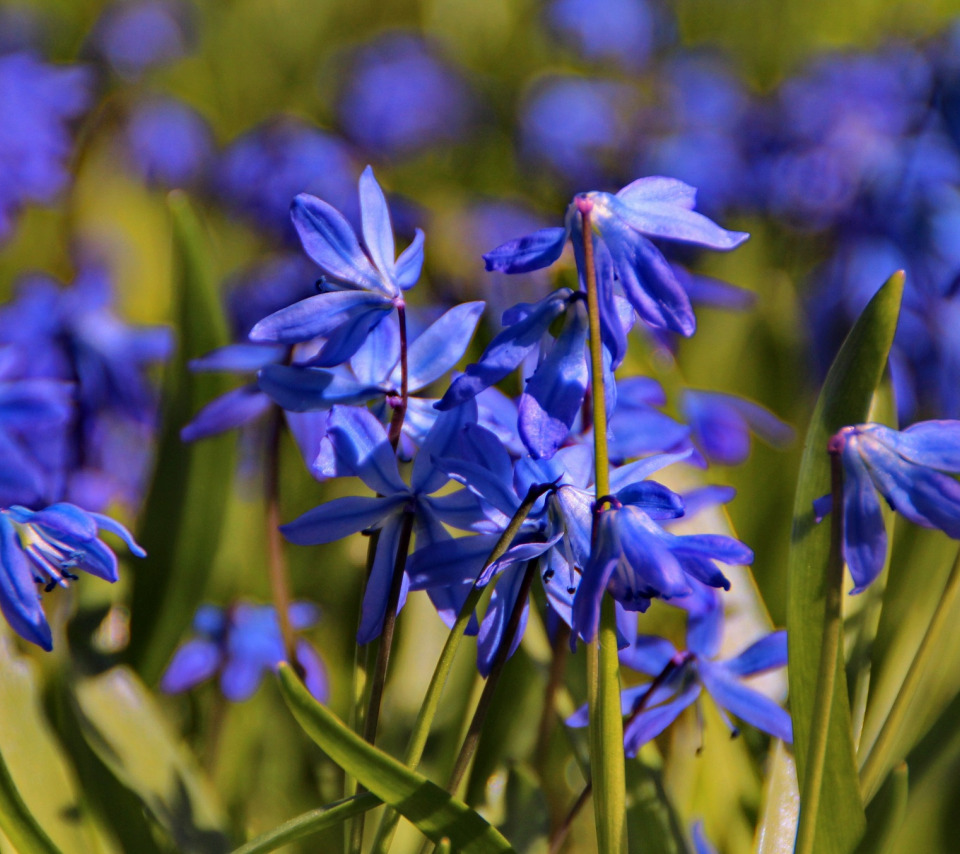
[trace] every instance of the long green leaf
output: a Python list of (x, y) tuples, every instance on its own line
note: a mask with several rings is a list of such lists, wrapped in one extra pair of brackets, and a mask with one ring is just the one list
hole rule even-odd
[(60, 854), (59, 850), (49, 838), (27, 807), (19, 793), (1, 753), (0, 756), (0, 829), (20, 854)]
[[(904, 281), (903, 272), (897, 272), (880, 288), (848, 335), (827, 376), (808, 429), (796, 493), (788, 572), (788, 630), (790, 699), (799, 778), (802, 792), (806, 759), (814, 727), (824, 724), (813, 720), (821, 644), (825, 623), (826, 579), (830, 546), (830, 524), (814, 525), (812, 501), (830, 491), (830, 466), (826, 448), (829, 437), (843, 426), (865, 421), (873, 394), (881, 379), (896, 327)], [(846, 854), (856, 846), (865, 828), (851, 728), (851, 716), (842, 662), (838, 659), (836, 681), (831, 703), (827, 734), (828, 744), (820, 804), (816, 817), (815, 850), (827, 854)]]
[(867, 810), (868, 825), (866, 833), (857, 850), (858, 854), (892, 854), (896, 836), (901, 827), (906, 816), (909, 788), (909, 776), (907, 764), (902, 762), (890, 775)]
[(371, 792), (394, 808), (431, 840), (437, 843), (449, 838), (455, 850), (473, 854), (489, 854), (514, 851), (501, 834), (473, 810), (429, 780), (363, 740), (311, 696), (287, 664), (281, 664), (279, 674), (280, 687), (287, 703), (302, 728), (333, 760)]
[(117, 667), (99, 675), (81, 680), (75, 687), (83, 733), (89, 745), (120, 782), (137, 795), (159, 825), (167, 831), (179, 851), (209, 854), (230, 850), (224, 831), (225, 820), (212, 791), (194, 758), (169, 726), (153, 697), (132, 671), (125, 667)]
[(335, 827), (352, 817), (379, 806), (383, 802), (373, 794), (366, 792), (308, 812), (294, 818), (263, 834), (232, 852), (232, 854), (265, 854), (304, 837)]
[(156, 681), (188, 624), (203, 593), (216, 552), (233, 470), (233, 439), (227, 436), (204, 440), (201, 446), (184, 445), (178, 433), (202, 405), (228, 388), (223, 378), (213, 374), (192, 375), (187, 368), (187, 360), (227, 343), (227, 334), (210, 265), (204, 233), (185, 195), (174, 193), (170, 198), (176, 268), (175, 315), (180, 337), (177, 355), (167, 369), (164, 422), (153, 484), (142, 517), (150, 522), (138, 535), (149, 556), (137, 567), (131, 603), (131, 639), (129, 657), (148, 684)]

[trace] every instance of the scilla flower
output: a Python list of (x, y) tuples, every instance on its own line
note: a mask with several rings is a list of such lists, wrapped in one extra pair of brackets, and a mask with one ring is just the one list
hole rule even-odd
[(79, 579), (74, 570), (81, 570), (110, 582), (118, 580), (117, 559), (113, 552), (99, 537), (101, 528), (120, 537), (135, 556), (142, 557), (146, 554), (123, 526), (103, 514), (87, 512), (72, 504), (59, 502), (37, 512), (18, 505), (0, 509), (0, 609), (13, 629), (24, 638), (48, 651), (52, 648), (52, 633), (41, 606), (38, 585), (49, 594), (56, 586), (66, 587), (69, 582)]
[[(840, 455), (843, 469), (843, 555), (855, 583), (854, 593), (862, 591), (877, 577), (883, 568), (887, 547), (886, 531), (876, 491), (880, 493), (891, 507), (916, 524), (930, 528), (939, 528), (952, 538), (960, 539), (960, 483), (946, 473), (960, 473), (960, 421), (935, 420), (918, 423), (901, 432), (873, 423), (844, 427), (830, 439), (829, 451)], [(819, 518), (830, 512), (832, 502), (829, 494), (813, 503)]]

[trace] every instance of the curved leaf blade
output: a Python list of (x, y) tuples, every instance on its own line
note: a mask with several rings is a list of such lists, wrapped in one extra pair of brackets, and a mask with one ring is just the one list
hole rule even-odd
[(514, 850), (501, 834), (476, 812), (429, 780), (363, 740), (311, 696), (287, 664), (280, 664), (279, 680), (282, 693), (292, 713), (305, 732), (339, 765), (372, 793), (395, 809), (436, 844), (448, 839), (455, 850), (471, 854), (492, 854)]
[[(825, 617), (826, 578), (830, 546), (830, 525), (815, 525), (811, 502), (830, 491), (830, 462), (826, 451), (828, 439), (842, 426), (864, 422), (868, 414), (872, 397), (880, 382), (897, 325), (904, 282), (903, 272), (897, 272), (877, 291), (845, 340), (825, 380), (808, 429), (795, 498), (788, 570), (787, 626), (788, 630), (790, 702), (793, 721), (798, 773), (802, 789), (813, 724), (813, 707)], [(851, 729), (851, 717), (844, 668), (840, 660), (829, 720), (828, 747), (821, 802), (824, 807), (818, 811), (815, 841), (816, 851), (831, 854), (847, 854), (854, 849), (866, 828)]]

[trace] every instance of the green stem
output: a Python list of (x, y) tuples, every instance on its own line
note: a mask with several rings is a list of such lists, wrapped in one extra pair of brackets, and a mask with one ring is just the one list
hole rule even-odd
[(380, 799), (370, 793), (364, 793), (306, 812), (276, 827), (234, 850), (231, 854), (265, 854), (304, 837), (335, 827), (348, 819), (362, 814), (380, 804)]
[[(595, 791), (597, 839), (599, 854), (619, 854), (624, 835), (625, 793), (625, 764), (623, 746), (623, 724), (620, 709), (619, 666), (614, 604), (610, 597), (603, 597), (598, 635), (587, 647), (587, 688), (590, 719), (591, 774)], [(587, 293), (591, 371), (591, 394), (595, 460), (595, 496), (598, 501), (609, 493), (609, 463), (599, 300), (594, 257), (591, 218), (593, 203), (582, 195), (575, 200), (582, 219), (585, 278)]]
[(945, 630), (955, 618), (954, 609), (960, 590), (960, 550), (957, 555), (930, 623), (913, 659), (904, 681), (873, 745), (861, 767), (861, 794), (866, 805), (876, 794), (885, 778), (888, 768), (891, 750), (897, 737), (901, 734), (907, 715), (921, 682), (930, 672), (930, 666)]
[(569, 643), (570, 631), (565, 623), (560, 623), (551, 646), (551, 661), (538, 730), (538, 734), (534, 757), (534, 765), (543, 780), (545, 777), (549, 754), (550, 742), (556, 717), (555, 705), (557, 690), (563, 681), (569, 652)]
[[(411, 734), (404, 760), (407, 766), (414, 769), (419, 765), (439, 703), (456, 655), (468, 624), (486, 588), (477, 585), (476, 580), (448, 636), (437, 663)], [(487, 558), (478, 578), (507, 551), (518, 533), (523, 523), (540, 497), (553, 487), (549, 484), (532, 486)], [(390, 809), (383, 816), (371, 849), (372, 854), (382, 854), (389, 849), (398, 820), (398, 814)]]
[(839, 452), (830, 450), (832, 499), (830, 551), (825, 579), (825, 615), (816, 689), (811, 727), (811, 739), (808, 749), (805, 773), (802, 788), (795, 854), (813, 854), (817, 822), (827, 751), (827, 737), (840, 660), (842, 633), (842, 589), (844, 564), (842, 552), (843, 506), (842, 470)]

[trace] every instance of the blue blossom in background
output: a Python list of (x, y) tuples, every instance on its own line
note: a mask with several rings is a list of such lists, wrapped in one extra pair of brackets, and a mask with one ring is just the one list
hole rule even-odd
[(91, 98), (92, 78), (88, 69), (78, 66), (57, 66), (46, 63), (28, 52), (0, 56), (0, 241), (9, 235), (15, 216), (24, 205), (31, 203), (49, 204), (64, 189), (69, 179), (67, 164), (72, 144), (69, 122), (82, 114), (88, 108)]
[(681, 401), (681, 411), (691, 428), (693, 441), (709, 462), (725, 465), (738, 465), (746, 460), (751, 450), (751, 432), (775, 447), (783, 447), (794, 439), (794, 430), (761, 405), (735, 395), (722, 393), (688, 389), (684, 391)]
[(392, 32), (364, 45), (353, 56), (345, 76), (346, 82), (337, 104), (340, 119), (346, 135), (366, 150), (379, 156), (401, 157), (429, 147), (458, 140), (469, 126), (473, 112), (471, 92), (462, 74), (426, 42), (417, 36)]
[[(732, 658), (719, 659), (724, 620), (721, 598), (716, 590), (697, 584), (687, 597), (676, 602), (688, 612), (686, 650), (678, 651), (669, 640), (657, 636), (639, 635), (620, 655), (621, 665), (652, 677), (654, 681), (626, 689), (621, 696), (623, 714), (629, 716), (624, 729), (624, 745), (627, 756), (634, 757), (643, 745), (660, 734), (687, 708), (699, 700), (704, 691), (710, 695), (719, 708), (788, 743), (792, 743), (792, 727), (789, 714), (775, 702), (742, 682), (745, 678), (785, 666), (787, 662), (786, 631), (777, 631), (763, 637)], [(587, 708), (583, 707), (567, 720), (569, 726), (585, 726), (588, 722)], [(728, 725), (734, 735), (738, 731), (728, 719)]]
[(543, 163), (570, 189), (608, 181), (610, 174), (619, 175), (632, 134), (628, 119), (635, 93), (624, 84), (609, 80), (555, 75), (537, 80), (525, 95), (520, 110), (520, 146), (522, 155), (530, 164), (539, 168)]
[(186, 54), (189, 48), (192, 35), (188, 7), (173, 0), (134, 0), (134, 2), (116, 2), (107, 8), (96, 26), (92, 37), (94, 46), (119, 75), (133, 79), (152, 68), (173, 62)]
[(645, 0), (553, 0), (546, 9), (547, 24), (565, 41), (573, 45), (586, 59), (613, 60), (627, 69), (637, 71), (645, 66), (657, 44), (658, 30), (667, 28), (657, 7)]
[(300, 120), (289, 116), (279, 116), (256, 127), (236, 139), (223, 151), (216, 171), (215, 184), (219, 197), (232, 208), (254, 224), (292, 244), (297, 243), (297, 236), (289, 220), (290, 201), (301, 192), (321, 197), (344, 213), (351, 222), (355, 221), (357, 212), (354, 187), (357, 168), (346, 145), (334, 136)]
[[(275, 671), (286, 656), (276, 611), (272, 606), (240, 602), (226, 609), (208, 605), (200, 607), (194, 616), (193, 629), (197, 636), (187, 641), (178, 648), (161, 679), (160, 689), (168, 693), (179, 693), (190, 689), (219, 673), (220, 688), (225, 698), (233, 702), (243, 702), (253, 696), (266, 673)], [(303, 670), (305, 685), (318, 701), (325, 702), (329, 696), (328, 676), (322, 660), (312, 645), (298, 638), (295, 651), (297, 662)], [(318, 621), (319, 610), (309, 602), (293, 602), (288, 611), (291, 627), (298, 631), (309, 628)]]
[(24, 638), (48, 651), (52, 648), (52, 632), (41, 607), (38, 585), (47, 593), (78, 579), (75, 570), (80, 570), (110, 582), (117, 581), (117, 559), (113, 552), (100, 538), (101, 529), (119, 537), (137, 557), (146, 555), (122, 525), (101, 514), (87, 512), (71, 503), (57, 503), (37, 512), (18, 505), (0, 509), (0, 608), (11, 627)]
[(133, 166), (148, 184), (168, 188), (175, 188), (195, 186), (205, 179), (214, 159), (214, 143), (211, 129), (203, 117), (191, 107), (173, 98), (154, 98), (137, 102), (128, 118), (125, 133), (126, 146)]
[[(843, 469), (843, 555), (855, 584), (852, 593), (862, 592), (881, 573), (886, 556), (887, 542), (885, 526), (876, 492), (880, 493), (891, 507), (916, 524), (930, 528), (939, 528), (952, 538), (960, 539), (960, 483), (948, 474), (960, 473), (960, 421), (936, 420), (916, 423), (902, 432), (873, 423), (844, 427), (830, 441), (829, 452), (840, 455)], [(819, 518), (830, 512), (832, 501), (829, 495), (815, 502), (815, 512)]]

